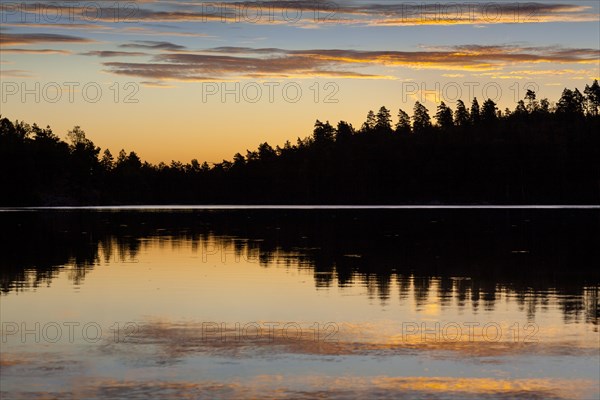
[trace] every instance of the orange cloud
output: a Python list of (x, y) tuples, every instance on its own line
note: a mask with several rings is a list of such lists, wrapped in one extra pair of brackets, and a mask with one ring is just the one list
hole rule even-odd
[(480, 46), (468, 45), (418, 51), (367, 51), (336, 49), (318, 50), (291, 50), (272, 48), (221, 47), (196, 52), (187, 51), (181, 46), (165, 42), (149, 42), (123, 45), (129, 47), (138, 47), (156, 49), (170, 49), (179, 51), (158, 54), (152, 57), (151, 62), (144, 63), (114, 62), (104, 63), (108, 72), (154, 80), (197, 81), (219, 80), (236, 78), (271, 78), (312, 77), (316, 76), (346, 78), (389, 79), (391, 76), (367, 74), (355, 71), (356, 67), (376, 66), (438, 69), (442, 70), (475, 71), (498, 70), (508, 65), (548, 63), (569, 64), (594, 64), (600, 56), (599, 50), (580, 48), (493, 46)]

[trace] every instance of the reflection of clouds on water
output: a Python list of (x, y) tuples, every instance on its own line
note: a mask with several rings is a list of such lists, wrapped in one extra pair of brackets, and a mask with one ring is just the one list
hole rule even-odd
[(195, 381), (177, 381), (114, 379), (87, 379), (74, 380), (72, 390), (61, 392), (38, 391), (34, 388), (13, 392), (14, 398), (48, 398), (59, 397), (63, 399), (97, 398), (125, 398), (129, 399), (166, 398), (196, 399), (201, 398), (216, 398), (307, 399), (321, 398), (336, 399), (362, 398), (375, 399), (412, 399), (416, 398), (439, 399), (511, 399), (518, 398), (541, 399), (584, 399), (597, 390), (597, 384), (588, 380), (540, 379), (511, 379), (431, 377), (393, 377), (385, 376), (363, 377), (342, 377), (315, 375), (292, 376), (274, 375), (258, 375), (247, 379), (236, 378), (227, 383), (199, 379)]
[[(377, 324), (358, 324), (340, 323), (338, 334), (331, 340), (315, 339), (313, 330), (304, 329), (301, 336), (287, 337), (276, 330), (270, 334), (264, 333), (260, 336), (253, 334), (245, 335), (230, 325), (225, 332), (210, 331), (207, 335), (205, 323), (173, 323), (166, 321), (150, 321), (139, 325), (137, 333), (125, 342), (116, 343), (107, 339), (99, 349), (102, 355), (116, 356), (126, 362), (153, 365), (171, 365), (179, 363), (187, 357), (206, 356), (229, 359), (268, 358), (293, 354), (300, 355), (319, 356), (321, 360), (335, 360), (335, 356), (362, 356), (377, 357), (424, 356), (433, 359), (457, 359), (469, 363), (485, 363), (510, 364), (515, 358), (531, 356), (542, 357), (597, 357), (597, 337), (590, 337), (588, 341), (564, 339), (558, 329), (552, 334), (548, 332), (542, 341), (528, 343), (508, 340), (491, 341), (479, 332), (460, 340), (449, 340), (440, 335), (436, 338), (429, 336), (396, 334), (387, 327), (378, 328)], [(311, 324), (299, 324), (305, 327)], [(283, 321), (278, 327), (284, 326)]]
[[(46, 378), (53, 382), (47, 385), (42, 381), (36, 385), (26, 385), (10, 392), (0, 392), (3, 399), (53, 398), (70, 399), (93, 398), (122, 398), (135, 399), (158, 398), (240, 398), (289, 399), (330, 398), (335, 399), (358, 398), (381, 399), (410, 399), (417, 398), (440, 399), (506, 399), (517, 398), (546, 399), (586, 399), (599, 393), (598, 382), (584, 379), (533, 378), (521, 379), (510, 379), (500, 373), (497, 378), (433, 376), (429, 377), (398, 377), (382, 375), (368, 376), (336, 376), (304, 374), (289, 375), (271, 374), (258, 374), (243, 378), (229, 378), (227, 382), (204, 379), (184, 380), (176, 377), (167, 381), (160, 379), (151, 380), (144, 378), (144, 367), (138, 372), (129, 372), (123, 379), (87, 375), (94, 370), (84, 363), (55, 353), (3, 353), (1, 360), (3, 380), (9, 379)], [(278, 350), (318, 354), (324, 354), (334, 349), (352, 354), (351, 347), (356, 346), (358, 353), (366, 351), (360, 345), (345, 343), (324, 349), (304, 339), (293, 345)], [(146, 338), (134, 346), (159, 346), (169, 342), (167, 352), (180, 357), (191, 351), (200, 351), (198, 345), (176, 347), (175, 342), (182, 342), (183, 337), (158, 337), (154, 339)], [(214, 354), (220, 354), (225, 357), (235, 357), (231, 345), (214, 346)], [(118, 346), (109, 350), (106, 346), (102, 351), (126, 351), (123, 355), (134, 357), (135, 350), (127, 350), (127, 346)], [(145, 330), (159, 336), (168, 327), (164, 325), (156, 331)], [(378, 353), (374, 344), (366, 347)], [(276, 345), (268, 344), (269, 349), (277, 349)], [(147, 347), (148, 355), (153, 351)]]
[(0, 366), (2, 369), (3, 380), (8, 376), (34, 376), (39, 377), (59, 375), (65, 376), (80, 374), (86, 367), (87, 362), (70, 357), (66, 355), (53, 352), (48, 352), (40, 351), (35, 353), (29, 352), (22, 352), (18, 353), (8, 352), (4, 352), (0, 357)]

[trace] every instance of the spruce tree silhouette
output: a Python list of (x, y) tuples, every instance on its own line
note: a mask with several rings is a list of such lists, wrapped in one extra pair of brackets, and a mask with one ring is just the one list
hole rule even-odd
[(480, 109), (478, 99), (473, 98), (469, 111), (462, 100), (458, 100), (454, 111), (444, 103), (438, 104), (433, 125), (426, 105), (415, 102), (412, 118), (400, 108), (395, 124), (388, 108), (382, 106), (376, 114), (370, 110), (361, 129), (355, 130), (349, 122), (341, 121), (335, 126), (316, 119), (312, 135), (274, 148), (264, 141), (257, 149), (235, 154), (233, 159), (211, 164), (194, 159), (187, 163), (175, 161), (155, 165), (144, 161), (133, 151), (121, 150), (115, 158), (108, 149), (101, 151), (78, 125), (67, 133), (68, 143), (60, 139), (51, 129), (0, 117), (0, 206), (128, 204), (426, 204), (432, 203), (499, 204), (600, 204), (600, 85), (595, 81), (583, 90), (565, 88), (555, 105), (545, 98), (538, 101), (536, 92), (529, 90), (512, 111), (500, 112), (494, 100), (486, 99)]

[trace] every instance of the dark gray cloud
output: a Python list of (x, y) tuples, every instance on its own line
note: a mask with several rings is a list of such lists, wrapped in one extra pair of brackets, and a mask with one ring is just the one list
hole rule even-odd
[(594, 49), (550, 47), (486, 46), (466, 45), (418, 51), (367, 51), (336, 49), (290, 50), (274, 48), (220, 47), (198, 52), (170, 52), (154, 55), (149, 63), (108, 62), (103, 64), (113, 73), (155, 80), (169, 80), (196, 81), (222, 79), (233, 77), (243, 78), (317, 76), (368, 78), (382, 78), (387, 77), (356, 72), (356, 68), (370, 65), (480, 71), (495, 69), (500, 69), (509, 64), (566, 63), (576, 64), (595, 63), (600, 56), (600, 51)]
[(116, 51), (87, 51), (89, 52), (81, 53), (81, 55), (92, 56), (97, 56), (103, 58), (116, 57), (139, 56), (143, 56), (148, 55), (147, 53), (139, 52)]
[[(126, 21), (144, 22), (217, 21), (229, 20), (241, 16), (241, 22), (260, 23), (284, 22), (282, 11), (290, 18), (284, 21), (289, 23), (297, 15), (301, 16), (300, 21), (307, 22), (313, 21), (324, 23), (388, 24), (393, 25), (413, 24), (468, 23), (496, 23), (568, 21), (595, 21), (599, 15), (592, 13), (590, 7), (565, 3), (543, 2), (425, 2), (402, 1), (393, 4), (385, 3), (358, 2), (354, 3), (343, 2), (300, 0), (275, 0), (271, 1), (205, 2), (174, 1), (170, 2), (157, 2), (149, 1), (137, 3), (132, 7), (125, 10), (114, 7), (113, 1), (98, 2), (98, 8), (94, 10), (93, 21), (114, 22), (117, 15)], [(63, 6), (63, 13), (73, 12), (87, 16), (90, 12), (83, 8)], [(279, 18), (270, 19), (266, 17), (273, 11), (277, 11)], [(37, 2), (38, 6), (44, 7), (49, 3)], [(49, 2), (55, 7), (61, 7), (60, 3)], [(254, 19), (262, 14), (263, 18)]]
[(183, 50), (187, 48), (184, 46), (175, 44), (170, 42), (160, 41), (152, 41), (140, 40), (135, 42), (123, 44), (118, 47), (127, 48), (134, 48), (154, 50), (166, 50), (170, 51)]
[(12, 48), (2, 48), (2, 53), (7, 54), (58, 54), (69, 55), (73, 53), (67, 50), (47, 49), (34, 49)]
[(42, 43), (89, 43), (94, 42), (93, 40), (81, 37), (68, 35), (43, 33), (3, 33), (0, 36), (0, 45), (4, 46), (17, 45), (30, 45)]

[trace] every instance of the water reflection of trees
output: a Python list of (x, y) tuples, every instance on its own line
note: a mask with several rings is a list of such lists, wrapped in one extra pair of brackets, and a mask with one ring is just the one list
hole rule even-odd
[(215, 245), (232, 249), (234, 257), (258, 260), (263, 267), (303, 268), (312, 271), (316, 288), (362, 286), (369, 297), (387, 305), (396, 292), (401, 302), (412, 301), (417, 309), (435, 301), (441, 307), (453, 306), (489, 312), (508, 295), (531, 320), (538, 311), (557, 306), (562, 310), (566, 322), (586, 321), (597, 325), (600, 315), (598, 303), (600, 276), (595, 267), (600, 259), (600, 217), (597, 211), (438, 211), (307, 211), (147, 212), (56, 212), (4, 213), (0, 216), (3, 228), (0, 236), (2, 249), (0, 281), (3, 294), (48, 284), (63, 269), (75, 285), (83, 284), (86, 276), (95, 266), (117, 262), (135, 262), (146, 246), (170, 247), (189, 246), (197, 252)]

